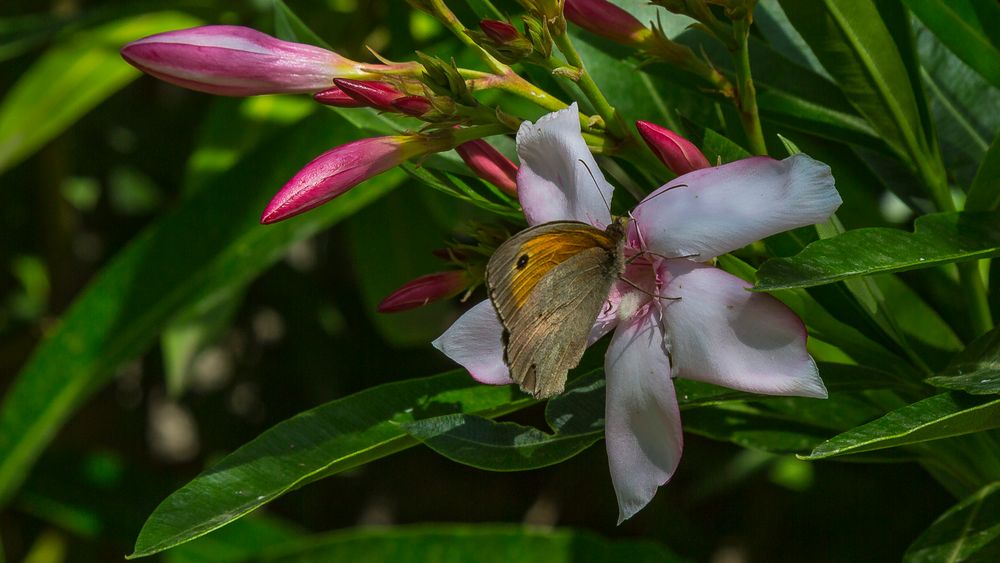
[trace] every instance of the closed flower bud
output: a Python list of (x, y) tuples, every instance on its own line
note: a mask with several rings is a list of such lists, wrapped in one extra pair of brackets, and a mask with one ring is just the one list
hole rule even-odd
[(652, 32), (631, 14), (606, 0), (565, 0), (565, 17), (574, 24), (593, 33), (607, 38), (618, 43), (628, 45), (638, 45), (648, 38)]
[(338, 78), (334, 80), (335, 85), (348, 95), (368, 106), (384, 110), (393, 110), (392, 102), (396, 99), (406, 95), (390, 84), (381, 81), (355, 80)]
[(469, 277), (465, 271), (454, 270), (425, 275), (410, 281), (393, 292), (378, 305), (377, 311), (381, 313), (388, 313), (399, 312), (424, 306), (430, 303), (450, 298), (465, 290), (470, 284)]
[(393, 100), (392, 105), (395, 109), (402, 113), (413, 116), (419, 117), (431, 110), (433, 106), (428, 98), (421, 96), (405, 96)]
[(518, 167), (510, 160), (493, 147), (483, 140), (474, 140), (459, 145), (455, 150), (478, 177), (490, 182), (509, 195), (516, 195), (517, 186), (516, 181)]
[(368, 104), (349, 95), (335, 85), (334, 87), (319, 92), (313, 95), (313, 99), (319, 103), (335, 107), (351, 108), (362, 107), (367, 107)]
[(695, 170), (709, 167), (710, 163), (701, 151), (689, 141), (666, 128), (644, 121), (637, 121), (636, 125), (640, 134), (646, 143), (671, 171), (678, 175), (682, 175)]
[(268, 224), (280, 221), (314, 208), (344, 193), (363, 181), (382, 173), (415, 156), (443, 150), (449, 147), (444, 141), (415, 135), (401, 136), (367, 138), (336, 147), (320, 155), (298, 172), (273, 198), (262, 215), (261, 223)]
[(495, 20), (483, 20), (478, 23), (480, 28), (493, 42), (501, 44), (505, 44), (523, 38), (518, 30), (512, 25), (506, 22)]
[(363, 78), (372, 75), (364, 70), (366, 66), (319, 47), (284, 41), (244, 26), (212, 25), (156, 34), (130, 43), (120, 50), (124, 59), (140, 70), (175, 85), (207, 93), (235, 96), (282, 93), (312, 92), (330, 87), (337, 76)]

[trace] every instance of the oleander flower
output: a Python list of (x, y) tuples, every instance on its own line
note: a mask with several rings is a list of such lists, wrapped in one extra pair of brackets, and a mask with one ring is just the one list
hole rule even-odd
[[(826, 398), (827, 391), (807, 350), (804, 324), (788, 307), (769, 295), (747, 291), (750, 284), (709, 264), (712, 259), (769, 235), (826, 220), (841, 203), (829, 167), (807, 156), (798, 154), (783, 160), (756, 157), (688, 172), (653, 192), (631, 211), (625, 254), (635, 257), (608, 297), (608, 303), (592, 328), (591, 342), (614, 330), (605, 359), (606, 387), (605, 437), (611, 477), (619, 504), (619, 523), (643, 508), (674, 473), (680, 459), (683, 443), (679, 408), (672, 379), (679, 376), (753, 393)], [(613, 187), (605, 180), (581, 137), (576, 105), (522, 125), (516, 137), (520, 163), (516, 190), (530, 225), (559, 220), (579, 220), (603, 229), (612, 220), (604, 200), (611, 200)], [(484, 384), (512, 383), (503, 359), (502, 326), (489, 300), (474, 305), (433, 344)]]

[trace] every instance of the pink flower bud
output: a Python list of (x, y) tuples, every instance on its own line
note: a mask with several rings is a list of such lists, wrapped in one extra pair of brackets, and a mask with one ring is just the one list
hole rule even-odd
[(393, 110), (392, 101), (405, 95), (390, 84), (378, 81), (356, 80), (338, 78), (333, 81), (343, 92), (368, 106), (384, 110)]
[(626, 11), (606, 0), (565, 0), (564, 13), (566, 19), (590, 32), (607, 38), (618, 43), (629, 45), (640, 43), (643, 37), (651, 33), (640, 21)]
[(360, 101), (344, 92), (339, 88), (335, 86), (314, 94), (313, 99), (319, 103), (335, 107), (351, 108), (362, 107), (367, 107), (367, 103)]
[(499, 44), (505, 44), (520, 39), (521, 35), (517, 29), (512, 25), (506, 22), (495, 20), (487, 20), (479, 21), (479, 27), (489, 39)]
[(468, 287), (470, 282), (465, 271), (454, 270), (424, 275), (405, 284), (385, 298), (377, 307), (377, 311), (381, 313), (388, 313), (404, 311), (424, 306), (432, 302), (447, 299), (456, 295)]
[(512, 196), (516, 194), (516, 180), (518, 168), (514, 163), (486, 142), (482, 140), (473, 140), (460, 145), (455, 149), (464, 161), (477, 176), (492, 183), (506, 193)]
[(402, 113), (413, 116), (418, 117), (423, 115), (432, 109), (431, 101), (423, 96), (403, 96), (392, 101), (392, 106), (397, 110)]
[(130, 43), (120, 50), (123, 58), (138, 69), (172, 84), (207, 93), (235, 96), (281, 93), (311, 92), (330, 87), (335, 76), (363, 78), (373, 76), (364, 70), (366, 66), (319, 47), (284, 41), (244, 26), (212, 25), (156, 34)]
[(336, 147), (320, 155), (303, 168), (279, 190), (262, 214), (261, 223), (268, 224), (280, 221), (314, 208), (344, 193), (361, 182), (384, 172), (415, 156), (447, 149), (447, 145), (441, 141), (418, 136), (385, 136), (359, 140)]
[(710, 163), (704, 155), (694, 144), (670, 130), (646, 121), (637, 121), (636, 125), (639, 132), (647, 144), (666, 166), (677, 175), (682, 175), (695, 170), (709, 167)]

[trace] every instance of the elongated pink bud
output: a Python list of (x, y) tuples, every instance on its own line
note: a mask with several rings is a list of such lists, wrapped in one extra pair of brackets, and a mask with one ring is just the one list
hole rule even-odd
[(493, 41), (500, 44), (506, 44), (523, 38), (520, 33), (513, 25), (506, 22), (495, 20), (487, 20), (479, 21), (479, 28)]
[(652, 33), (640, 21), (626, 11), (606, 0), (565, 0), (564, 13), (566, 19), (594, 34), (605, 37), (619, 43), (629, 45), (640, 43), (644, 37)]
[(682, 175), (695, 170), (709, 167), (710, 163), (704, 155), (696, 146), (686, 139), (664, 127), (645, 121), (637, 121), (636, 125), (639, 132), (646, 143), (671, 171), (678, 175)]
[(320, 155), (303, 168), (279, 190), (262, 214), (261, 223), (268, 224), (280, 221), (314, 208), (344, 193), (361, 182), (388, 170), (417, 155), (443, 150), (448, 147), (439, 141), (418, 136), (385, 136), (359, 140), (336, 147)]
[(459, 145), (455, 150), (477, 176), (492, 183), (509, 195), (516, 195), (516, 181), (518, 166), (485, 141), (481, 140), (474, 140)]
[(401, 92), (390, 84), (378, 81), (344, 79), (338, 78), (333, 81), (343, 92), (368, 106), (385, 110), (393, 110), (392, 103), (395, 99), (405, 96), (405, 93)]
[(383, 299), (377, 308), (377, 312), (384, 313), (400, 312), (424, 306), (430, 303), (450, 298), (458, 294), (469, 286), (470, 281), (465, 271), (455, 270), (424, 275), (408, 282)]
[(335, 107), (353, 108), (360, 107), (367, 107), (367, 103), (360, 101), (344, 92), (339, 87), (336, 86), (319, 92), (313, 95), (313, 99), (319, 103)]
[(376, 76), (364, 70), (385, 65), (365, 65), (345, 58), (333, 52), (314, 46), (284, 41), (247, 27), (223, 25), (211, 25), (156, 34), (130, 43), (121, 49), (122, 57), (138, 69), (172, 84), (207, 93), (232, 96), (245, 96), (263, 94), (313, 92), (332, 86), (334, 77), (367, 78)]
[(392, 105), (395, 109), (405, 114), (418, 117), (423, 115), (432, 109), (432, 105), (429, 99), (423, 96), (405, 96), (393, 100)]

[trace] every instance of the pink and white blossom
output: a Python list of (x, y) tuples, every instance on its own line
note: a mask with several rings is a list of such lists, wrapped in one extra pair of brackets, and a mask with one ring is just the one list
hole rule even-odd
[[(681, 176), (652, 193), (632, 211), (626, 254), (644, 253), (630, 264), (624, 276), (611, 290), (608, 307), (593, 327), (591, 342), (614, 329), (605, 359), (606, 387), (605, 437), (611, 477), (619, 504), (619, 523), (649, 504), (658, 487), (672, 479), (680, 459), (683, 443), (679, 408), (671, 379), (679, 376), (753, 393), (824, 398), (828, 395), (807, 348), (804, 324), (790, 309), (769, 295), (747, 291), (750, 284), (709, 264), (711, 259), (772, 234), (826, 220), (841, 204), (829, 167), (801, 153), (780, 161), (759, 157), (693, 171)], [(573, 218), (603, 228), (612, 220), (598, 188), (609, 201), (612, 191), (582, 139), (575, 105), (521, 126), (516, 139), (520, 163), (517, 192), (530, 225)], [(502, 328), (491, 303), (484, 301), (471, 308), (433, 344), (481, 382), (491, 384), (512, 383), (503, 359)], [(586, 161), (595, 179), (579, 164)]]

